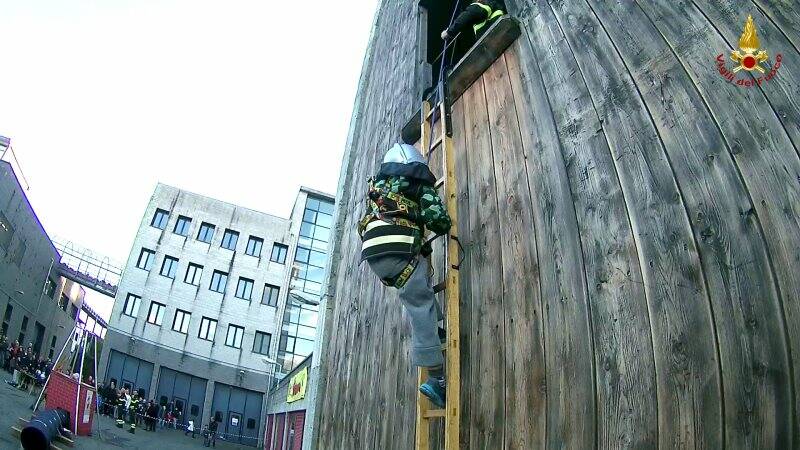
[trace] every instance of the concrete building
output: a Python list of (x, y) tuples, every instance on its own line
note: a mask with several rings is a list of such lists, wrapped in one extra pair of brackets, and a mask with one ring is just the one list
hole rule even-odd
[[(269, 378), (281, 378), (311, 353), (316, 332), (317, 306), (299, 304), (299, 299), (318, 299), (327, 258), (327, 244), (333, 206), (333, 197), (304, 187), (299, 192), (289, 220), (159, 184), (145, 211), (120, 282), (99, 367), (106, 381), (134, 388), (147, 397), (184, 411), (180, 421), (194, 420), (196, 427), (214, 417), (220, 422), (219, 431), (228, 435), (228, 440), (255, 446), (262, 437), (265, 395)], [(303, 292), (300, 298), (288, 295), (291, 288)]]
[(0, 160), (0, 310), (2, 314), (2, 328), (0, 332), (11, 341), (17, 340), (24, 346), (31, 344), (36, 354), (53, 357), (63, 343), (72, 329), (75, 315), (82, 309), (83, 293), (80, 287), (60, 277), (57, 270), (60, 256), (28, 200), (10, 163)]

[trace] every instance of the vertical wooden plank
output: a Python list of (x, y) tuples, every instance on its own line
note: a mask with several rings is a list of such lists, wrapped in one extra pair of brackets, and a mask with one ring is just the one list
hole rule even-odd
[(556, 127), (536, 58), (526, 33), (506, 52), (506, 60), (519, 119), (529, 181), (531, 185), (532, 206), (538, 251), (541, 297), (545, 305), (544, 316), (546, 351), (546, 381), (540, 390), (545, 391), (547, 404), (545, 412), (547, 439), (544, 448), (565, 448), (586, 449), (595, 447), (595, 431), (596, 415), (593, 358), (594, 353), (580, 233)]
[(545, 344), (542, 329), (538, 261), (526, 159), (522, 144), (516, 110), (505, 57), (499, 57), (483, 76), (489, 116), (488, 124), (491, 140), (491, 151), (497, 186), (498, 213), (502, 235), (501, 245), (505, 328), (504, 345), (506, 350), (505, 371), (505, 385), (514, 387), (505, 392), (505, 449), (543, 448), (545, 441), (545, 393), (541, 388), (545, 382)]
[(492, 162), (487, 110), (483, 79), (479, 80), (466, 91), (462, 98), (465, 116), (466, 148), (470, 154), (469, 203), (472, 239), (468, 256), (471, 266), (471, 301), (473, 310), (474, 342), (475, 354), (471, 362), (474, 375), (472, 382), (472, 407), (470, 421), (470, 449), (499, 449), (503, 447), (504, 408), (505, 384), (503, 367), (505, 363), (503, 301), (500, 243), (502, 237), (498, 216), (494, 171)]
[[(742, 436), (755, 447), (791, 448), (798, 430), (794, 416), (798, 403), (796, 398), (797, 370), (799, 354), (794, 350), (800, 347), (800, 305), (794, 299), (800, 298), (800, 275), (794, 268), (800, 243), (800, 184), (797, 177), (800, 172), (800, 158), (762, 91), (744, 88), (723, 81), (716, 73), (714, 77), (707, 76), (707, 53), (715, 54), (728, 45), (693, 3), (685, 1), (666, 4), (637, 3), (670, 46), (669, 53), (678, 55), (677, 59), (694, 84), (696, 92), (713, 118), (711, 125), (721, 132), (726, 153), (731, 154), (737, 172), (746, 189), (752, 204), (740, 210), (742, 216), (752, 220), (752, 225), (759, 230), (767, 249), (765, 273), (759, 273), (759, 268), (748, 266), (746, 270), (747, 283), (741, 286), (751, 292), (745, 304), (745, 315), (739, 325), (739, 339), (759, 321), (749, 316), (764, 307), (769, 315), (766, 323), (770, 323), (767, 340), (751, 346), (756, 352), (773, 355), (765, 360), (758, 356), (754, 374), (759, 394), (764, 396), (764, 408), (745, 421), (735, 416), (727, 419), (736, 429), (727, 430)], [(752, 303), (752, 292), (777, 280), (777, 301)], [(689, 25), (694, 28), (693, 39), (685, 43), (677, 53), (674, 46)]]
[[(530, 18), (531, 31), (538, 40), (548, 43), (549, 49), (537, 55), (558, 129), (580, 230), (591, 305), (593, 331), (595, 336), (595, 357), (598, 415), (598, 448), (637, 447), (647, 448), (657, 446), (657, 405), (653, 349), (642, 275), (624, 196), (615, 169), (608, 145), (587, 87), (575, 62), (575, 54), (564, 37), (559, 20), (545, 0), (537, 0), (539, 15)], [(563, 4), (551, 4), (558, 9)]]
[[(328, 384), (329, 388), (326, 397), (332, 400), (324, 405), (331, 410), (330, 415), (323, 414), (323, 418), (320, 444), (320, 448), (335, 448), (334, 438), (342, 425), (327, 418), (334, 415), (337, 407), (341, 407), (339, 403), (345, 393), (341, 379), (344, 365), (347, 361), (343, 353), (345, 347), (343, 343), (347, 334), (345, 324), (347, 319), (346, 315), (349, 303), (349, 294), (354, 282), (352, 266), (341, 264), (347, 268), (343, 270), (340, 276), (340, 284), (337, 288), (337, 301), (334, 311), (334, 316), (336, 333), (333, 338), (334, 350), (330, 353), (331, 361), (328, 374)], [(351, 236), (343, 237), (343, 261), (352, 261), (355, 252), (347, 252), (354, 242)], [(345, 227), (352, 224), (352, 218), (348, 216), (345, 220)], [(355, 173), (360, 173), (356, 168)]]
[[(340, 396), (335, 405), (334, 414), (338, 419), (334, 426), (335, 438), (333, 448), (351, 446), (355, 435), (354, 431), (355, 417), (362, 408), (355, 408), (356, 403), (362, 403), (354, 387), (360, 385), (358, 366), (363, 355), (360, 349), (361, 341), (357, 338), (360, 332), (361, 322), (358, 309), (369, 299), (364, 297), (362, 290), (368, 288), (371, 280), (369, 270), (366, 266), (359, 265), (359, 244), (358, 237), (350, 228), (351, 249), (349, 273), (349, 283), (342, 292), (341, 303), (343, 308), (341, 326), (346, 332), (342, 335), (341, 347), (345, 356), (340, 374)], [(364, 181), (373, 170), (377, 148), (363, 156), (358, 165), (352, 189), (354, 198), (363, 198)], [(375, 117), (382, 108), (383, 100), (378, 97), (373, 99), (367, 110), (368, 114), (365, 119), (365, 129), (372, 129), (376, 121)], [(365, 145), (366, 137), (362, 135), (358, 137), (357, 146)], [(363, 212), (363, 206), (358, 205), (359, 212)], [(353, 224), (359, 220), (354, 216)]]
[[(750, 117), (742, 118), (742, 114), (753, 115), (749, 109), (739, 106), (734, 114), (740, 120), (736, 126), (721, 126), (735, 152), (736, 146), (762, 145), (756, 159), (744, 158), (742, 172), (753, 195), (769, 205), (760, 205), (761, 212), (768, 211), (761, 226), (766, 230), (765, 237), (783, 298), (784, 318), (789, 347), (791, 379), (794, 399), (794, 411), (792, 437), (795, 445), (800, 445), (800, 428), (797, 424), (800, 406), (800, 305), (792, 299), (800, 298), (800, 275), (792, 265), (800, 260), (800, 231), (800, 204), (800, 159), (791, 153), (789, 146), (793, 146), (796, 155), (800, 155), (800, 94), (800, 72), (787, 68), (800, 59), (800, 51), (789, 42), (783, 32), (758, 9), (751, 11), (753, 3), (743, 0), (698, 0), (693, 3), (732, 49), (737, 48), (744, 21), (744, 11), (752, 13), (762, 47), (769, 49), (770, 61), (764, 64), (766, 72), (776, 65), (776, 56), (781, 53), (784, 61), (778, 71), (779, 76), (759, 86), (754, 86), (746, 98), (735, 98), (734, 102), (747, 101), (761, 102), (759, 116), (765, 119), (761, 128), (745, 133), (736, 128), (750, 122)], [(783, 184), (786, 196), (774, 196), (768, 193)], [(766, 76), (752, 71), (753, 76), (741, 74), (744, 79), (762, 79)], [(764, 158), (759, 154), (763, 152), (779, 151), (774, 158)], [(765, 175), (775, 179), (751, 180)], [(741, 138), (739, 134), (751, 134)], [(775, 116), (770, 117), (770, 109)], [(786, 175), (794, 170), (794, 175)], [(780, 8), (777, 4), (771, 8)], [(791, 204), (795, 207), (783, 206)]]
[[(795, 3), (789, 2), (781, 2), (773, 0), (752, 0), (752, 2), (774, 22), (787, 37), (795, 49), (800, 51), (800, 12), (797, 8)], [(745, 10), (749, 13), (751, 9)]]
[(723, 38), (727, 45), (725, 49), (720, 49), (717, 54), (722, 53), (732, 67), (736, 65), (729, 58), (730, 54), (727, 48), (738, 49), (738, 42), (743, 30), (746, 17), (752, 15), (762, 48), (768, 49), (769, 60), (762, 64), (767, 74), (762, 74), (756, 71), (752, 72), (752, 76), (740, 76), (746, 80), (754, 80), (757, 84), (750, 89), (760, 92), (769, 107), (763, 110), (771, 109), (791, 141), (796, 152), (800, 146), (800, 96), (795, 95), (800, 89), (800, 72), (791, 69), (786, 70), (783, 62), (777, 70), (778, 77), (767, 81), (766, 77), (772, 67), (776, 67), (776, 58), (779, 53), (791, 68), (792, 62), (800, 59), (800, 51), (794, 47), (783, 32), (759, 9), (752, 7), (752, 2), (748, 0), (693, 0), (693, 4), (703, 15)]
[[(655, 355), (658, 402), (659, 445), (666, 448), (718, 447), (722, 445), (720, 413), (721, 409), (718, 367), (713, 328), (702, 271), (690, 224), (673, 174), (656, 129), (636, 87), (624, 65), (607, 63), (617, 54), (608, 52), (616, 47), (608, 35), (622, 39), (618, 27), (605, 27), (585, 1), (565, 1), (562, 7), (555, 10), (572, 48), (581, 49), (574, 54), (599, 116), (624, 194), (642, 271)], [(595, 8), (603, 16), (609, 9), (607, 4)], [(686, 295), (698, 298), (698, 302), (681, 302)]]
[[(681, 190), (685, 206), (690, 217), (710, 300), (717, 338), (724, 402), (724, 443), (753, 448), (773, 446), (774, 431), (762, 429), (765, 411), (774, 411), (775, 401), (787, 394), (780, 392), (780, 384), (764, 383), (758, 373), (766, 356), (778, 374), (787, 369), (780, 328), (745, 326), (751, 318), (759, 323), (781, 323), (776, 306), (777, 299), (762, 238), (754, 216), (741, 213), (751, 208), (747, 193), (734, 163), (725, 149), (725, 143), (703, 101), (697, 94), (695, 83), (669, 48), (668, 44), (635, 3), (612, 5), (603, 1), (594, 9), (603, 20), (606, 29), (612, 34), (623, 61), (629, 68), (656, 126)], [(619, 28), (621, 23), (631, 24), (623, 30)]]

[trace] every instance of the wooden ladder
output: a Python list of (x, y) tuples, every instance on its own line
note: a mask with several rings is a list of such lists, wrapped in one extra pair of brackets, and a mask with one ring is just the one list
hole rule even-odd
[[(460, 410), (460, 383), (459, 302), (459, 258), (456, 172), (449, 101), (445, 84), (441, 81), (437, 88), (439, 89), (438, 102), (433, 107), (429, 101), (423, 101), (420, 145), (424, 157), (441, 147), (444, 171), (444, 175), (436, 182), (436, 188), (444, 188), (444, 197), (447, 210), (452, 222), (446, 246), (445, 263), (446, 270), (445, 281), (436, 285), (434, 292), (445, 292), (445, 312), (447, 340), (443, 348), (445, 355), (446, 393), (446, 405), (444, 409), (433, 409), (430, 401), (418, 391), (417, 398), (416, 435), (415, 444), (416, 450), (430, 450), (430, 419), (443, 417), (445, 423), (444, 450), (459, 450)], [(428, 377), (427, 369), (420, 368), (418, 372), (418, 383), (422, 384)], [(431, 138), (438, 120), (440, 131), (432, 143)]]

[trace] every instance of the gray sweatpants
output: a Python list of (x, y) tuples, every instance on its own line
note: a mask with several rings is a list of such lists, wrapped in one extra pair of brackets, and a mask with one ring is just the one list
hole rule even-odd
[[(444, 361), (438, 331), (438, 321), (442, 319), (442, 313), (429, 281), (428, 272), (428, 261), (420, 255), (420, 260), (415, 270), (405, 285), (399, 292), (399, 296), (405, 308), (411, 324), (412, 332), (412, 363), (417, 366), (430, 367), (442, 365)], [(408, 264), (409, 258), (389, 255), (372, 259), (368, 261), (372, 269), (379, 278), (391, 278), (400, 273)]]

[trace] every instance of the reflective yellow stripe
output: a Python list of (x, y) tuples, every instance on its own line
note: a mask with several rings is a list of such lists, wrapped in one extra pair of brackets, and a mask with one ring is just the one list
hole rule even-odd
[(493, 12), (490, 6), (477, 2), (472, 5), (476, 5), (487, 11), (488, 17), (485, 21), (473, 26), (473, 29), (476, 35), (477, 35), (480, 30), (489, 22), (498, 17), (504, 15), (504, 13), (501, 9)]
[(414, 236), (397, 235), (390, 235), (388, 236), (384, 236), (373, 238), (368, 240), (363, 243), (362, 250), (378, 245), (394, 243), (403, 243), (412, 244), (416, 241)]

